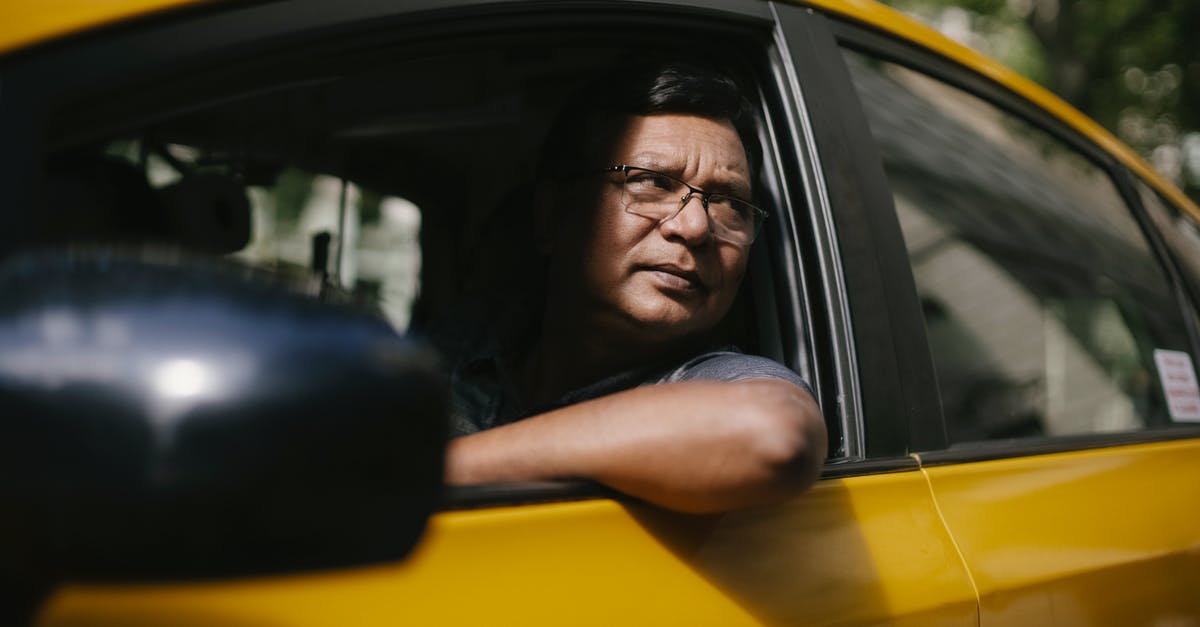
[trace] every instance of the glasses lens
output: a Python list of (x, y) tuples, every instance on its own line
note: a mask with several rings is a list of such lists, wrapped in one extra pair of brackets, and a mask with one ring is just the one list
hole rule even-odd
[(708, 213), (713, 234), (722, 239), (739, 244), (749, 244), (753, 242), (761, 225), (764, 214), (760, 209), (742, 200), (722, 195), (712, 195), (709, 200)]
[[(655, 220), (664, 220), (677, 214), (686, 199), (690, 199), (692, 190), (682, 181), (655, 171), (637, 168), (628, 168), (622, 189), (624, 209), (630, 213)], [(765, 213), (752, 205), (739, 199), (719, 194), (709, 194), (705, 208), (709, 218), (710, 230), (716, 237), (740, 245), (753, 243)]]
[(627, 173), (623, 189), (624, 202), (626, 210), (637, 215), (658, 220), (668, 217), (677, 209), (686, 187), (679, 181), (663, 174), (648, 170), (630, 169)]

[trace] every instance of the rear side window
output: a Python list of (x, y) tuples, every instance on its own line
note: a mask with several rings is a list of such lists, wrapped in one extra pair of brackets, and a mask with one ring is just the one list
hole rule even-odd
[[(1170, 283), (1108, 173), (1078, 151), (1030, 123), (960, 89), (904, 67), (847, 51), (847, 61), (881, 153), (922, 303), (950, 442), (1137, 431), (1200, 418), (1200, 409), (1184, 323)], [(1190, 377), (1191, 387), (1183, 391), (1171, 381)]]

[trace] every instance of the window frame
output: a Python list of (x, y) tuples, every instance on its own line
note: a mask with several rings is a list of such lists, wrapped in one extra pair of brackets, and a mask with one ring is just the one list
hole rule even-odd
[[(304, 44), (315, 43), (317, 48), (353, 38), (355, 50), (400, 40), (413, 33), (422, 40), (456, 39), (466, 33), (503, 33), (507, 23), (527, 30), (571, 24), (593, 28), (599, 18), (606, 23), (715, 30), (762, 44), (756, 53), (765, 60), (759, 93), (764, 109), (764, 169), (773, 204), (781, 209), (769, 261), (772, 271), (770, 290), (775, 302), (785, 363), (810, 377), (829, 419), (848, 424), (845, 407), (857, 403), (857, 385), (844, 375), (855, 354), (841, 338), (829, 339), (830, 329), (847, 323), (848, 313), (836, 303), (827, 303), (822, 294), (845, 295), (845, 290), (826, 277), (839, 264), (835, 239), (827, 230), (815, 232), (804, 220), (818, 219), (809, 206), (812, 182), (821, 178), (801, 143), (812, 140), (797, 128), (806, 115), (798, 101), (788, 42), (780, 33), (774, 6), (758, 0), (688, 2), (684, 0), (598, 5), (563, 2), (479, 1), (410, 1), (399, 7), (368, 2), (334, 5), (315, 0), (243, 6), (206, 5), (72, 38), (1, 59), (0, 134), (17, 139), (0, 148), (0, 182), (20, 191), (12, 206), (37, 207), (38, 167), (48, 153), (43, 128), (65, 103), (85, 102), (89, 96), (150, 84), (158, 77), (177, 77), (265, 53), (276, 56), (290, 50), (301, 56), (315, 53)], [(443, 509), (620, 496), (607, 488), (586, 482), (521, 483), (449, 489)], [(33, 228), (33, 212), (0, 211), (0, 256), (20, 246), (19, 234)], [(915, 468), (914, 460), (902, 456), (907, 444), (901, 441), (894, 447), (900, 454), (898, 462), (836, 465), (826, 469), (826, 477)], [(823, 43), (826, 57), (837, 52), (828, 41)], [(848, 456), (834, 461), (856, 461), (860, 457)], [(857, 444), (859, 435), (846, 434)]]
[(835, 303), (843, 309), (835, 320), (849, 326), (842, 340), (848, 363), (836, 372), (844, 378), (841, 389), (855, 396), (848, 419), (859, 421), (860, 445), (843, 462), (877, 469), (888, 461), (898, 471), (915, 465), (912, 451), (946, 446), (933, 365), (915, 285), (884, 170), (865, 115), (838, 46), (834, 20), (800, 7), (776, 4), (781, 36), (785, 39), (802, 109), (805, 114), (807, 141), (795, 144), (809, 151), (820, 172), (820, 189), (825, 195), (813, 201), (813, 228), (820, 232), (825, 222), (837, 257), (828, 261), (841, 267)]
[[(830, 20), (838, 46), (904, 67), (971, 94), (1045, 132), (1091, 162), (1108, 176), (1145, 238), (1155, 261), (1168, 281), (1187, 334), (1193, 363), (1200, 367), (1200, 336), (1193, 321), (1195, 304), (1182, 284), (1182, 278), (1161, 234), (1157, 230), (1142, 204), (1133, 183), (1133, 174), (1114, 157), (1073, 127), (999, 83), (967, 67), (910, 42), (845, 21)], [(916, 450), (923, 465), (959, 463), (1200, 437), (1200, 424), (1120, 433), (1102, 433), (966, 442)], [(944, 434), (945, 426), (944, 411), (939, 401), (937, 412)], [(889, 189), (888, 209), (894, 212)], [(874, 157), (882, 165), (882, 158), (877, 151)], [(907, 268), (910, 264), (906, 255), (903, 262)], [(925, 338), (923, 315), (920, 324)]]

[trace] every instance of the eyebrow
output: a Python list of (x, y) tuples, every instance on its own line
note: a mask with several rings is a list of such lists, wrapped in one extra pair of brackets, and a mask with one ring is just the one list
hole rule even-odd
[(702, 190), (706, 193), (731, 197), (749, 202), (752, 198), (752, 190), (749, 181), (716, 181), (704, 186), (695, 185), (690, 181), (685, 180), (679, 166), (670, 166), (663, 162), (660, 156), (654, 153), (635, 154), (630, 160), (623, 162), (628, 165), (645, 168), (658, 171), (676, 178)]

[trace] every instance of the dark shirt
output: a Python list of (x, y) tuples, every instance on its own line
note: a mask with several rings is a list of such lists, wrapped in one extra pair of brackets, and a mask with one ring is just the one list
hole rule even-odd
[(496, 357), (486, 356), (470, 360), (452, 374), (454, 413), (451, 435), (460, 436), (502, 425), (533, 415), (639, 386), (684, 381), (704, 380), (729, 382), (759, 378), (781, 379), (799, 386), (811, 395), (812, 391), (808, 384), (795, 373), (770, 359), (729, 350), (719, 350), (700, 354), (674, 366), (659, 366), (621, 373), (565, 394), (552, 404), (529, 408), (523, 408), (513, 383)]

